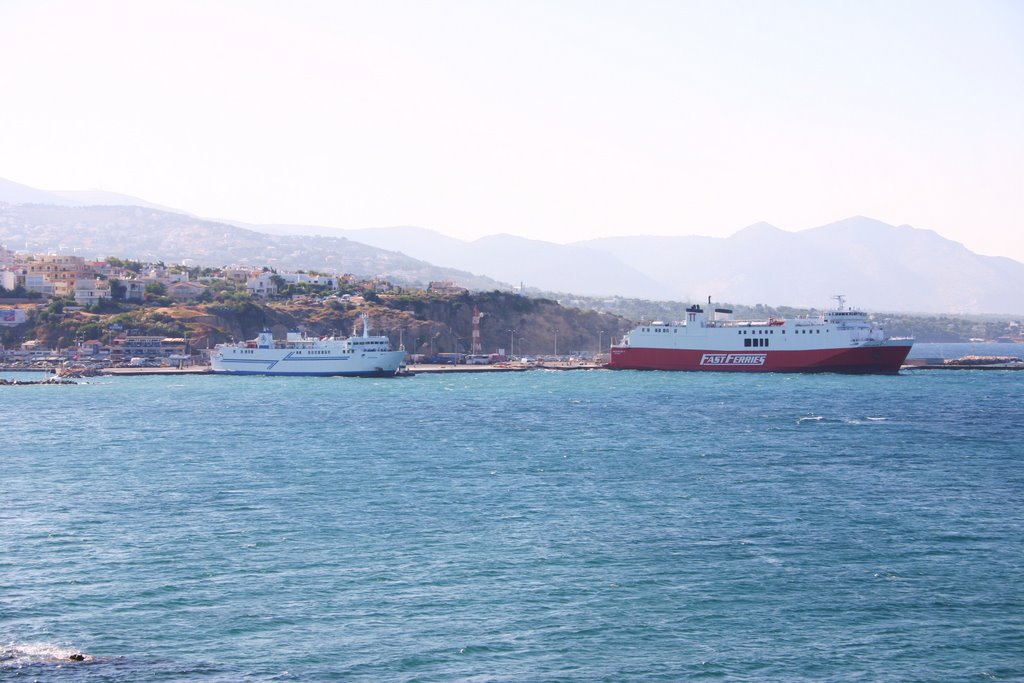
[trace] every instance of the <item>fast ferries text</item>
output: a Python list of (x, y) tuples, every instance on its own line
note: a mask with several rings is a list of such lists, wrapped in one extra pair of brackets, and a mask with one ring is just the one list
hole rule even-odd
[(725, 365), (764, 365), (766, 358), (766, 354), (703, 354), (700, 361), (700, 366)]

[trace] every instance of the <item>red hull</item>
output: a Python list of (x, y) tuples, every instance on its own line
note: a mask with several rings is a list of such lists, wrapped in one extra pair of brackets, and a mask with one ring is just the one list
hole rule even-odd
[(893, 374), (898, 372), (911, 348), (911, 344), (891, 344), (871, 345), (852, 348), (787, 351), (782, 350), (740, 351), (687, 350), (627, 347), (612, 347), (609, 367), (613, 369), (711, 371), (746, 372), (817, 372)]

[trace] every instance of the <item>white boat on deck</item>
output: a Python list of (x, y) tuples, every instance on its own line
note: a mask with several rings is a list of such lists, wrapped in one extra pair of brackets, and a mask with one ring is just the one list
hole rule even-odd
[(211, 368), (213, 372), (232, 374), (317, 376), (394, 376), (406, 355), (404, 350), (393, 351), (388, 336), (370, 336), (368, 318), (365, 314), (361, 317), (363, 324), (362, 335), (345, 338), (333, 337), (322, 338), (308, 337), (298, 332), (289, 332), (285, 340), (275, 340), (269, 330), (262, 331), (256, 339), (243, 342), (217, 345), (211, 355)]

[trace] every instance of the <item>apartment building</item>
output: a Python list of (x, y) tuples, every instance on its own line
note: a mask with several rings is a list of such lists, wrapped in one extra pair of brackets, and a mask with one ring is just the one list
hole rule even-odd
[(277, 286), (273, 280), (276, 274), (268, 272), (264, 272), (249, 278), (246, 282), (246, 287), (250, 294), (257, 297), (264, 298), (277, 294)]
[(83, 306), (96, 304), (105, 299), (111, 299), (111, 289), (109, 280), (91, 279), (84, 279), (76, 281), (73, 295), (76, 303)]
[(37, 291), (45, 296), (58, 297), (72, 297), (77, 281), (95, 277), (95, 266), (81, 257), (56, 255), (35, 255), (15, 262), (14, 269), (16, 274), (24, 279), (24, 286), (31, 291)]

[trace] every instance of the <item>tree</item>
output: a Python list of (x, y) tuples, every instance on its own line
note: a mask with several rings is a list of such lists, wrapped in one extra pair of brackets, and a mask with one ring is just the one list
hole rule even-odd
[(138, 273), (142, 271), (142, 263), (138, 261), (126, 260), (111, 256), (106, 258), (104, 261), (112, 266), (126, 269)]
[(28, 291), (23, 285), (19, 284), (10, 290), (0, 287), (0, 298), (28, 298), (32, 299), (37, 298), (41, 298), (41, 293), (33, 291)]
[(110, 286), (111, 298), (115, 301), (124, 301), (127, 293), (127, 287), (121, 284), (119, 280), (115, 279), (110, 279)]
[(104, 330), (102, 326), (96, 323), (89, 323), (79, 327), (77, 332), (85, 341), (101, 339), (104, 333)]

